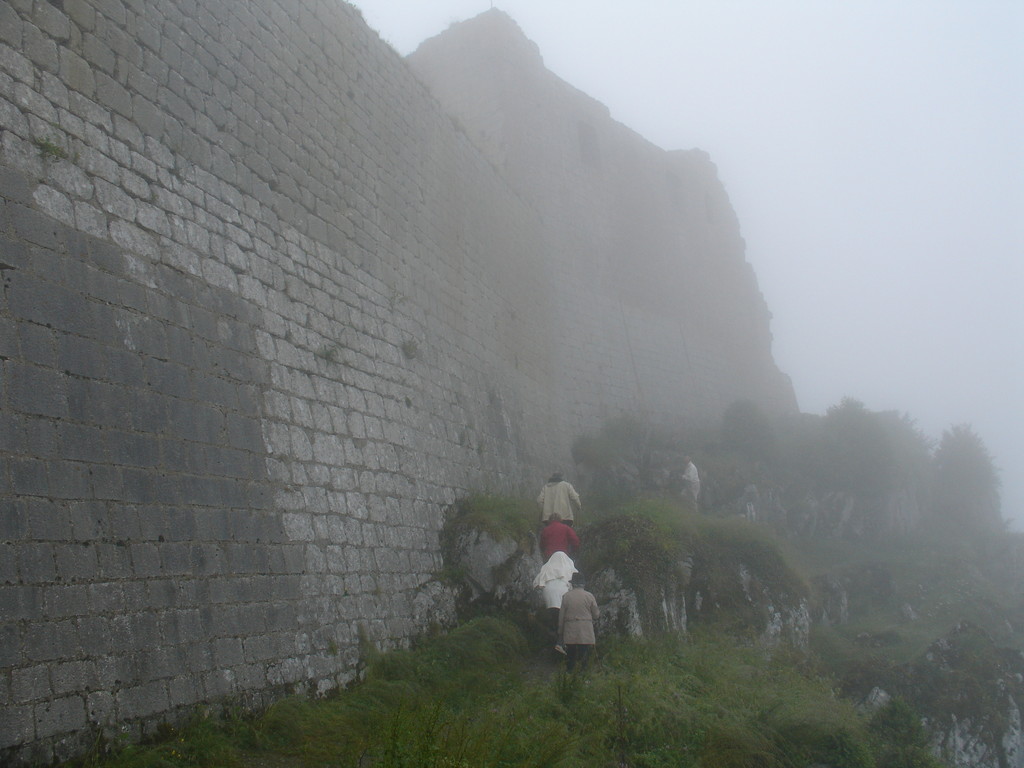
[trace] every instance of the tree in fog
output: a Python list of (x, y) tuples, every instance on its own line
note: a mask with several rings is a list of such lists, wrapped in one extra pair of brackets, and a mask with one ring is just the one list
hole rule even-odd
[(823, 490), (846, 492), (862, 498), (879, 498), (895, 488), (897, 477), (897, 455), (880, 415), (867, 409), (861, 401), (845, 397), (839, 405), (830, 407), (821, 423), (821, 430), (816, 447), (817, 479)]
[(933, 459), (936, 474), (935, 485), (935, 513), (943, 521), (955, 524), (966, 529), (994, 530), (1002, 527), (999, 493), (1000, 481), (992, 457), (980, 437), (967, 425), (957, 425), (944, 432)]

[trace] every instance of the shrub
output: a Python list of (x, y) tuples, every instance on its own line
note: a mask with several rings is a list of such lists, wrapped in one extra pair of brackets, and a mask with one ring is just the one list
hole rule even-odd
[(936, 473), (936, 494), (935, 515), (940, 520), (971, 531), (994, 531), (1002, 528), (999, 494), (1000, 481), (992, 458), (980, 437), (968, 425), (957, 425), (944, 433), (934, 456), (934, 465)]
[(532, 538), (539, 516), (538, 511), (534, 505), (522, 499), (486, 494), (478, 494), (456, 501), (446, 512), (445, 522), (441, 537), (441, 550), (446, 563), (455, 562), (454, 549), (462, 534), (472, 531), (480, 531), (488, 534), (497, 541), (512, 540), (527, 550), (532, 544)]

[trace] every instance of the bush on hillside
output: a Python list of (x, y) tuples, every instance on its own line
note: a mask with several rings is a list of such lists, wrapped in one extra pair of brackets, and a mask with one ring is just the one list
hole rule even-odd
[(971, 531), (998, 531), (1005, 525), (1001, 517), (999, 494), (1000, 481), (992, 457), (980, 437), (967, 425), (957, 425), (944, 432), (934, 456), (935, 487), (934, 519), (938, 522)]

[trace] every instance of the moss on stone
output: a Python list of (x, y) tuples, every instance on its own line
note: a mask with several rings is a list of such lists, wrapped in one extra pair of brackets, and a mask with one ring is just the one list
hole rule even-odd
[(486, 533), (497, 541), (510, 540), (520, 544), (532, 536), (537, 517), (537, 510), (524, 499), (485, 494), (477, 494), (458, 500), (447, 511), (442, 541), (454, 541), (462, 533), (473, 530)]

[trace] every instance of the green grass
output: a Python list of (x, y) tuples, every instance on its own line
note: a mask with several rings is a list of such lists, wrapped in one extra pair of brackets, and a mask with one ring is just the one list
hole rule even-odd
[(449, 510), (446, 521), (445, 530), (446, 537), (452, 537), (468, 530), (476, 530), (487, 533), (497, 540), (509, 539), (519, 542), (533, 534), (539, 520), (539, 511), (535, 505), (523, 499), (487, 494), (478, 494), (459, 500)]
[(179, 731), (166, 731), (161, 743), (128, 747), (105, 760), (95, 756), (79, 764), (93, 768), (135, 768), (139, 766), (255, 766), (259, 768), (305, 768), (309, 766), (358, 766), (380, 768), (565, 768), (615, 766), (621, 761), (635, 768), (682, 766), (801, 768), (816, 762), (842, 768), (874, 768), (886, 756), (913, 745), (901, 727), (915, 720), (891, 718), (880, 728), (835, 694), (828, 682), (781, 657), (771, 659), (716, 632), (697, 632), (687, 642), (673, 636), (602, 641), (596, 663), (583, 675), (567, 675), (557, 666), (530, 654), (518, 629), (506, 621), (490, 618), (473, 621), (444, 636), (434, 637), (415, 650), (383, 654), (371, 660), (365, 681), (327, 700), (285, 699), (257, 718), (199, 719)]
[(49, 139), (41, 138), (35, 138), (33, 142), (43, 157), (48, 159), (55, 160), (66, 159), (69, 153), (62, 147)]
[[(365, 680), (327, 699), (286, 698), (256, 717), (229, 710), (224, 717), (198, 717), (180, 729), (164, 729), (157, 743), (121, 747), (104, 756), (105, 744), (77, 764), (85, 768), (120, 768), (204, 766), (402, 768), (568, 768), (628, 765), (632, 768), (805, 768), (816, 763), (842, 768), (935, 768), (916, 712), (899, 699), (869, 719), (851, 703), (868, 688), (894, 678), (954, 621), (972, 612), (987, 620), (1015, 599), (1013, 586), (970, 564), (986, 553), (995, 560), (992, 542), (917, 538), (866, 546), (836, 542), (802, 542), (791, 548), (758, 524), (691, 514), (672, 499), (644, 499), (594, 514), (584, 529), (584, 569), (610, 563), (625, 579), (660, 578), (687, 555), (723, 575), (742, 563), (778, 590), (810, 595), (809, 578), (824, 573), (847, 575), (851, 593), (851, 624), (813, 630), (813, 656), (780, 649), (769, 655), (721, 630), (729, 621), (692, 625), (688, 638), (670, 634), (641, 638), (600, 638), (598, 660), (585, 675), (567, 676), (517, 624), (495, 615), (472, 620), (449, 633), (422, 639), (413, 650), (378, 653), (367, 647)], [(525, 542), (535, 531), (537, 510), (529, 503), (495, 496), (476, 496), (458, 503), (450, 512), (445, 537), (479, 529), (499, 538)], [(989, 646), (968, 634), (963, 645), (970, 662), (957, 679), (956, 691), (984, 684), (995, 668)], [(893, 593), (877, 602), (868, 587), (858, 592), (856, 574), (884, 567)], [(910, 623), (898, 614), (903, 600), (911, 600), (922, 617)], [(890, 644), (862, 643), (863, 636), (891, 638)], [(928, 670), (918, 672), (926, 689)]]

